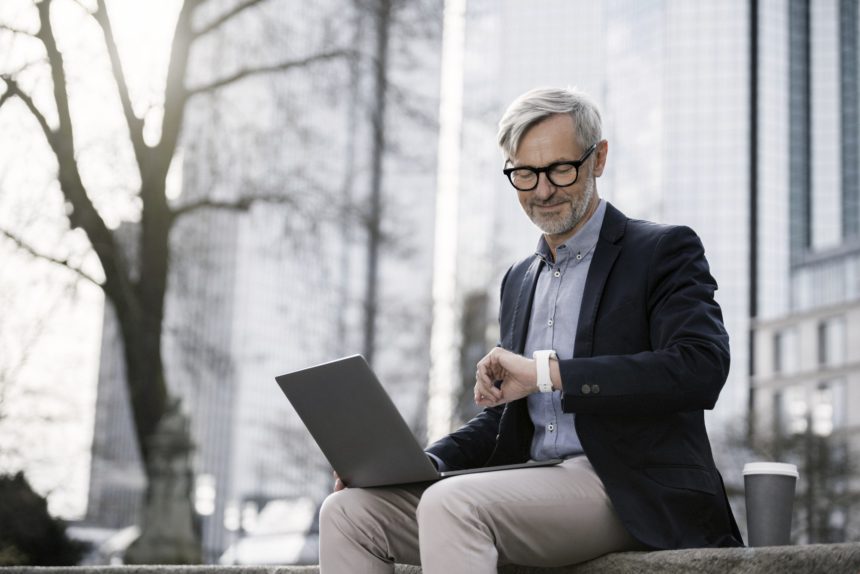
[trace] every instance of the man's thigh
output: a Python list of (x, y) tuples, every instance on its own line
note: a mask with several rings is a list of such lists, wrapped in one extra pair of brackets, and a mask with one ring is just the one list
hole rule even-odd
[[(554, 566), (577, 563), (614, 551), (633, 549), (639, 546), (626, 531), (614, 511), (602, 483), (585, 456), (579, 456), (555, 466), (471, 474), (449, 478), (434, 484), (423, 493), (421, 504), (444, 504), (454, 512), (473, 513), (490, 532), (498, 550), (499, 562), (535, 566)], [(422, 524), (422, 536), (429, 525)]]

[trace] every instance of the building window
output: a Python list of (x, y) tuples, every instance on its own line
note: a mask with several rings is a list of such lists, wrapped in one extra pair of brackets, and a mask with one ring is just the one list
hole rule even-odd
[(843, 363), (845, 359), (845, 320), (841, 317), (834, 317), (820, 321), (818, 325), (818, 342), (817, 346), (818, 350), (818, 365), (828, 367), (837, 366)]
[(818, 436), (829, 436), (845, 424), (844, 398), (844, 379), (835, 379), (818, 384), (815, 388), (798, 385), (787, 387), (774, 395), (775, 414), (774, 418), (775, 428), (780, 435), (787, 436), (803, 434), (809, 431)]
[(844, 425), (844, 381), (840, 379), (820, 383), (813, 393), (811, 400), (811, 420), (813, 433), (820, 436), (829, 436), (837, 429)]
[(773, 413), (772, 426), (773, 435), (776, 437), (782, 436), (785, 432), (786, 425), (785, 418), (785, 409), (784, 404), (785, 398), (782, 391), (776, 391), (772, 397), (772, 408), (771, 412)]
[(793, 386), (785, 389), (782, 395), (783, 399), (782, 403), (783, 411), (780, 417), (784, 424), (783, 433), (789, 435), (802, 434), (807, 431), (808, 423), (808, 413), (809, 407), (805, 389), (801, 386)]
[(797, 337), (796, 332), (792, 327), (775, 332), (773, 338), (773, 370), (774, 374), (790, 374), (796, 371), (797, 363)]

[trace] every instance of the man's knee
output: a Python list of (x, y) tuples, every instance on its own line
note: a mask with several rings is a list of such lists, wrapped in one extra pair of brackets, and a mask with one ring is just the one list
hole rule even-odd
[(421, 497), (417, 510), (417, 517), (419, 525), (419, 529), (423, 530), (426, 526), (430, 528), (437, 528), (444, 524), (450, 526), (455, 523), (472, 522), (477, 518), (474, 507), (470, 501), (467, 489), (463, 488), (462, 482), (455, 477), (437, 482), (428, 488)]
[(347, 531), (353, 528), (360, 528), (366, 526), (367, 522), (373, 519), (373, 507), (377, 501), (366, 490), (357, 488), (351, 489), (347, 488), (330, 494), (324, 501), (320, 509), (320, 529), (321, 533), (330, 531), (334, 529), (341, 532)]

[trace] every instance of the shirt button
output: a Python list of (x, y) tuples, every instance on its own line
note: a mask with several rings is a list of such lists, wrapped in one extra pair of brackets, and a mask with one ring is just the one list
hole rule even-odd
[(549, 423), (547, 426), (547, 430), (552, 433), (555, 429), (555, 425), (553, 423)]
[(549, 320), (548, 321), (548, 326), (552, 326), (553, 324), (553, 320), (551, 319)]
[(581, 260), (582, 259), (582, 255), (581, 253), (577, 253), (576, 258), (577, 260)]
[(554, 272), (554, 276), (556, 277), (560, 277), (561, 273), (558, 270)]
[(586, 384), (583, 384), (581, 388), (581, 392), (586, 395), (590, 393), (591, 392), (591, 388), (590, 385)]

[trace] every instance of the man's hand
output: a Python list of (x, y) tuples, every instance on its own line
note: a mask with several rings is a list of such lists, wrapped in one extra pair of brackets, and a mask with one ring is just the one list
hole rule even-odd
[(338, 475), (334, 470), (332, 473), (335, 480), (333, 491), (336, 492), (344, 489), (347, 488), (346, 486)]
[[(516, 354), (496, 346), (477, 363), (476, 382), (474, 393), (474, 399), (477, 406), (490, 407), (509, 402), (526, 396), (538, 390), (536, 380), (536, 369), (534, 360)], [(500, 380), (501, 386), (497, 389), (494, 383)]]

